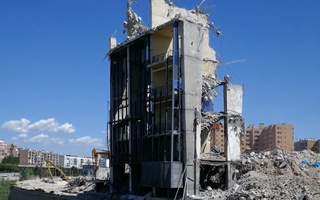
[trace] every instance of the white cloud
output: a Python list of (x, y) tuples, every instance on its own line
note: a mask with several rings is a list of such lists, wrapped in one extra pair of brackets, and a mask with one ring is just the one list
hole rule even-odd
[(64, 145), (64, 140), (60, 138), (51, 138), (50, 141), (51, 143), (60, 145)]
[(48, 140), (49, 136), (44, 134), (39, 134), (39, 135), (32, 137), (24, 141), (27, 143), (46, 143)]
[(44, 134), (40, 134), (38, 135), (37, 135), (26, 140), (24, 141), (27, 143), (40, 143), (44, 145), (51, 144), (65, 145), (64, 144), (64, 140), (60, 138), (49, 138), (49, 136)]
[(65, 123), (65, 124), (59, 126), (54, 129), (54, 132), (60, 132), (71, 133), (75, 132), (75, 129), (73, 125), (69, 123)]
[(80, 138), (75, 139), (71, 139), (70, 138), (69, 143), (74, 144), (84, 145), (91, 146), (102, 146), (103, 141), (101, 140), (103, 139), (97, 138), (92, 138), (89, 136), (85, 136)]
[(25, 133), (21, 133), (23, 134), (19, 134), (18, 136), (14, 136), (10, 138), (13, 140), (18, 140), (20, 138), (26, 138), (29, 136)]
[(28, 132), (27, 129), (27, 128), (30, 123), (30, 121), (24, 118), (23, 118), (19, 120), (12, 120), (5, 122), (2, 124), (1, 128), (6, 129), (11, 131), (20, 132)]
[(21, 138), (27, 138), (29, 136), (27, 134), (23, 133), (21, 134), (19, 134), (18, 137)]
[(72, 124), (68, 123), (67, 123), (60, 125), (54, 118), (44, 119), (38, 121), (34, 123), (30, 124), (30, 121), (24, 118), (23, 118), (19, 120), (11, 120), (3, 123), (1, 127), (1, 128), (6, 129), (12, 131), (25, 133), (30, 132), (46, 132), (44, 131), (51, 132), (58, 132), (71, 133), (75, 132), (75, 128)]

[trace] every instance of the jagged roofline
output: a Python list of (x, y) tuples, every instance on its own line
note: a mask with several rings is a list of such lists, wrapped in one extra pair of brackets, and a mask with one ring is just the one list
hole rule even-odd
[[(210, 27), (214, 27), (213, 23), (209, 23), (208, 20), (208, 16), (205, 12), (200, 12), (199, 7), (200, 6), (196, 6), (196, 8), (191, 10), (183, 9), (185, 8), (176, 7), (171, 1), (167, 0), (163, 0), (163, 3), (173, 7), (174, 8), (178, 9), (179, 11), (178, 13), (173, 12), (174, 16), (168, 21), (157, 26), (152, 28), (152, 27), (145, 31), (135, 36), (132, 36), (132, 38), (128, 38), (126, 41), (122, 42), (114, 48), (110, 49), (108, 53), (107, 52), (107, 56), (110, 56), (113, 52), (118, 50), (123, 47), (140, 38), (147, 34), (149, 34), (173, 24), (173, 21), (177, 20), (181, 21), (186, 20), (190, 20), (189, 15), (190, 14), (195, 14), (203, 16), (204, 22), (206, 21), (208, 26)], [(128, 9), (131, 9), (132, 0), (128, 0), (127, 5)], [(182, 17), (180, 11), (183, 11), (187, 12), (189, 17), (183, 16)], [(197, 20), (196, 18), (192, 18), (192, 19), (195, 23)]]
[(120, 43), (120, 44), (113, 48), (109, 50), (110, 51), (106, 54), (109, 56), (114, 52), (128, 45), (136, 40), (137, 40), (145, 36), (146, 35), (155, 33), (155, 32), (163, 29), (168, 27), (173, 24), (174, 21), (178, 20), (179, 21), (183, 21), (179, 19), (174, 19), (158, 26), (155, 28), (151, 28), (149, 29), (137, 36)]

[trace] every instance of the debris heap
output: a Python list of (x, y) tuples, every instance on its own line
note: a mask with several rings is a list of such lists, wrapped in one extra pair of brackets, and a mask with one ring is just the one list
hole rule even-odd
[[(33, 192), (41, 192), (54, 195), (53, 199), (97, 199), (97, 200), (101, 199), (105, 199), (107, 195), (106, 193), (98, 192), (96, 191), (96, 187), (94, 182), (90, 178), (86, 177), (77, 177), (67, 182), (57, 178), (53, 181), (49, 181), (46, 179), (41, 179), (37, 178), (32, 180), (18, 181), (15, 187), (27, 190), (32, 193)], [(47, 197), (50, 199), (52, 198)], [(18, 191), (13, 191), (16, 192)]]
[(94, 184), (93, 182), (89, 182), (87, 178), (83, 177), (76, 177), (76, 178), (69, 181), (65, 187), (65, 188), (64, 192), (71, 193), (76, 193), (76, 194), (80, 193), (87, 192), (94, 190)]
[(271, 151), (256, 152), (252, 152), (249, 154), (244, 154), (239, 162), (233, 163), (233, 165), (236, 169), (237, 177), (237, 182), (230, 190), (224, 190), (224, 185), (221, 185), (221, 188), (214, 190), (210, 187), (205, 187), (200, 194), (202, 199), (223, 199), (234, 200), (238, 199), (243, 200), (250, 200), (284, 199), (295, 199), (299, 200), (308, 199), (320, 199), (320, 154), (317, 154), (309, 150), (305, 150), (300, 152), (286, 152), (283, 150), (278, 148)]

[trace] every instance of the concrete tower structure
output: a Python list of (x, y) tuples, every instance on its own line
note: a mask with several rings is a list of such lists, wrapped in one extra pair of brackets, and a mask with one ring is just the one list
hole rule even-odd
[[(215, 51), (209, 46), (209, 30), (215, 26), (209, 22), (206, 14), (197, 9), (193, 10), (187, 10), (177, 7), (168, 1), (160, 0), (151, 0), (151, 28), (143, 32), (141, 18), (134, 13), (128, 3), (127, 20), (124, 24), (128, 31), (128, 40), (116, 46), (116, 38), (110, 38), (110, 50), (108, 54), (110, 59), (110, 100), (111, 104), (110, 113), (110, 154), (111, 180), (116, 188), (121, 188), (127, 175), (125, 168), (128, 166), (129, 192), (135, 192), (142, 188), (151, 190), (156, 194), (170, 195), (179, 188), (185, 188), (186, 195), (197, 195), (200, 187), (200, 174), (201, 156), (204, 152), (204, 144), (208, 143), (207, 139), (212, 125), (227, 115), (213, 112), (214, 87), (225, 84), (229, 86), (225, 93), (228, 93), (233, 103), (228, 103), (239, 113), (235, 113), (227, 120), (231, 123), (227, 132), (233, 132), (229, 135), (225, 135), (227, 141), (231, 142), (233, 150), (229, 152), (229, 161), (240, 158), (240, 147), (237, 143), (241, 130), (234, 127), (241, 125), (241, 120), (238, 124), (233, 121), (235, 115), (241, 114), (242, 90), (233, 86), (226, 81), (219, 81), (216, 77), (216, 70), (219, 63), (216, 59)], [(220, 165), (227, 165), (226, 158)], [(233, 91), (237, 91), (235, 95), (231, 95)]]

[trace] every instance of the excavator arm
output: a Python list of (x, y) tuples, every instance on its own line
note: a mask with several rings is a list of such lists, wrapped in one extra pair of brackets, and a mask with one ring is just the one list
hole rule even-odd
[(94, 147), (94, 149), (92, 149), (92, 157), (94, 161), (94, 165), (98, 165), (98, 155), (100, 155), (109, 156), (110, 154), (110, 152), (106, 150), (97, 151)]
[(51, 177), (52, 178), (53, 178), (52, 173), (50, 167), (51, 166), (52, 166), (57, 170), (60, 172), (61, 176), (62, 179), (65, 180), (69, 180), (72, 178), (70, 177), (65, 175), (63, 171), (61, 171), (63, 170), (59, 168), (55, 163), (50, 160), (46, 159), (46, 163), (49, 173)]
[(46, 165), (51, 178), (52, 180), (53, 178), (53, 176), (50, 168), (50, 164), (49, 166), (46, 160)]

